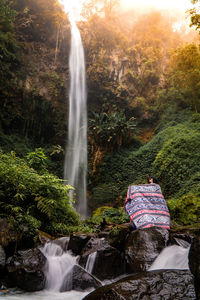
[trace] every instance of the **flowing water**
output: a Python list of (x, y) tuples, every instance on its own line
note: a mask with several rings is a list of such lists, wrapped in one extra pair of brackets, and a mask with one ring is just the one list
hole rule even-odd
[[(45, 245), (41, 250), (46, 257), (47, 261), (45, 268), (46, 282), (46, 289), (42, 291), (31, 293), (23, 292), (12, 290), (7, 294), (3, 296), (0, 296), (0, 299), (11, 300), (80, 300), (84, 298), (91, 290), (81, 292), (77, 291), (61, 292), (60, 291), (64, 282), (66, 287), (66, 278), (69, 278), (71, 276), (67, 276), (72, 268), (77, 262), (77, 257), (73, 256), (69, 251), (65, 252), (60, 246), (54, 243), (49, 242), (45, 244)], [(189, 269), (188, 264), (188, 257), (189, 247), (185, 248), (180, 246), (174, 245), (165, 248), (160, 254), (149, 269), (149, 271), (153, 270), (162, 269)], [(96, 256), (96, 252), (93, 252), (88, 258), (86, 268), (91, 274), (93, 268)], [(108, 284), (114, 281), (105, 281), (104, 284)], [(115, 281), (119, 280), (121, 278), (116, 278)]]
[(92, 253), (91, 253), (88, 257), (87, 261), (86, 266), (85, 268), (88, 273), (92, 274), (93, 269), (97, 253), (98, 252), (94, 252)]
[[(87, 120), (86, 85), (85, 64), (84, 52), (80, 33), (76, 24), (72, 7), (68, 6), (68, 11), (71, 27), (71, 46), (69, 62), (70, 72), (70, 80), (69, 103), (68, 132), (68, 138), (66, 150), (64, 169), (64, 179), (68, 180), (68, 183), (75, 188), (77, 203), (76, 209), (85, 219), (87, 215), (87, 198), (86, 194), (87, 184)], [(73, 190), (70, 196), (73, 197)]]
[(188, 270), (189, 269), (188, 260), (189, 246), (188, 248), (184, 248), (180, 246), (175, 245), (171, 245), (173, 246), (166, 247), (160, 254), (156, 259), (151, 266), (148, 271), (162, 269), (186, 269)]
[(75, 265), (77, 260), (75, 256), (73, 256), (69, 252), (64, 252), (62, 248), (58, 245), (51, 243), (46, 243), (44, 247), (41, 250), (47, 259), (46, 265), (44, 270), (46, 279), (46, 288), (47, 290), (51, 290), (57, 292), (61, 291), (62, 289), (63, 284), (67, 275), (71, 270), (74, 265)]
[(66, 292), (62, 293), (44, 290), (44, 291), (37, 292), (33, 293), (27, 293), (13, 292), (13, 294), (8, 294), (4, 296), (0, 296), (0, 299), (7, 300), (80, 300), (84, 298), (88, 293), (89, 292), (82, 292), (74, 291)]
[[(83, 292), (76, 291), (62, 292), (63, 283), (65, 287), (71, 284), (70, 280), (72, 276), (67, 276), (70, 272), (72, 268), (77, 262), (77, 257), (73, 256), (69, 251), (65, 252), (60, 246), (56, 244), (51, 242), (47, 242), (43, 247), (39, 248), (47, 259), (44, 271), (46, 279), (46, 283), (45, 290), (37, 292), (31, 293), (16, 291), (11, 289), (10, 293), (0, 297), (0, 299), (15, 300), (80, 300), (89, 293), (91, 289), (87, 291)], [(69, 280), (69, 282), (66, 281)]]

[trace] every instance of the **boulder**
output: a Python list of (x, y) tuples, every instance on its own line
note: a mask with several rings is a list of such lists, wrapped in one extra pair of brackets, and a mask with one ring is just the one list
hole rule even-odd
[(101, 282), (93, 276), (87, 272), (81, 267), (77, 265), (74, 265), (72, 269), (67, 275), (65, 279), (61, 288), (61, 292), (72, 290), (82, 291), (88, 289), (95, 288), (95, 289), (102, 286)]
[[(81, 255), (79, 259), (79, 265), (80, 265), (84, 268), (86, 268), (87, 263), (91, 256), (95, 254), (95, 260), (96, 258), (96, 254), (98, 249), (102, 249), (100, 248), (104, 246), (104, 245), (108, 245), (108, 242), (104, 237), (100, 238), (95, 237), (91, 237), (89, 241), (88, 241), (84, 247), (81, 252)], [(92, 273), (92, 270), (89, 271)]]
[(2, 246), (0, 244), (0, 272), (4, 269), (6, 261), (6, 255), (4, 250)]
[(142, 229), (131, 232), (127, 239), (125, 247), (125, 258), (128, 264), (133, 272), (139, 272), (148, 270), (148, 269), (164, 247), (166, 247), (169, 237), (169, 231), (162, 228), (156, 227), (152, 227), (150, 228)]
[(130, 276), (122, 279), (114, 283), (99, 288), (82, 299), (85, 300), (131, 300), (139, 300), (137, 299), (146, 300), (162, 300), (181, 299), (194, 300), (196, 299), (193, 282), (193, 277), (189, 271), (177, 270), (160, 270), (158, 271), (154, 271), (141, 273)]
[(200, 298), (200, 230), (198, 234), (193, 240), (190, 248), (189, 255), (189, 266), (191, 271), (194, 276), (194, 280), (196, 293)]
[(60, 237), (62, 238), (55, 239), (51, 241), (52, 243), (56, 244), (61, 247), (61, 249), (65, 252), (67, 251), (69, 242), (69, 237)]
[(82, 257), (83, 256), (87, 256), (92, 253), (95, 252), (103, 246), (106, 245), (108, 245), (108, 242), (104, 237), (100, 238), (95, 237), (91, 237), (84, 247), (83, 248), (81, 252)]
[(82, 255), (80, 257), (79, 264), (85, 268), (87, 264), (87, 261), (92, 254), (96, 253), (95, 258), (92, 269), (90, 271), (94, 276), (101, 280), (116, 278), (118, 276), (124, 273), (124, 261), (120, 252), (120, 251), (113, 247), (109, 245), (107, 241), (103, 238), (100, 239), (96, 238), (91, 238), (82, 251)]
[(170, 232), (169, 241), (169, 245), (178, 245), (182, 247), (187, 248), (189, 247), (192, 241), (193, 237), (188, 234), (182, 234)]
[(101, 280), (109, 279), (113, 279), (121, 275), (125, 272), (125, 267), (123, 258), (121, 255), (120, 251), (113, 247), (109, 245), (105, 245), (98, 249), (97, 252), (96, 257), (93, 268), (92, 274)]
[(118, 225), (114, 227), (109, 231), (109, 235), (108, 235), (107, 239), (110, 245), (116, 248), (121, 251), (125, 250), (124, 249), (125, 241), (127, 237), (127, 236), (133, 229), (132, 225), (130, 223), (126, 223), (124, 224)]
[(30, 249), (23, 251), (19, 251), (12, 257), (8, 259), (7, 263), (7, 267), (9, 274), (10, 279), (12, 280), (15, 285), (24, 290), (32, 292), (33, 291), (38, 291), (43, 289), (45, 285), (45, 278), (44, 274), (42, 270), (45, 264), (46, 260), (45, 256), (42, 253), (39, 249), (35, 248), (34, 249)]
[(85, 234), (72, 234), (70, 237), (69, 243), (68, 246), (68, 250), (70, 250), (76, 255), (80, 255), (81, 252), (83, 248), (88, 241), (88, 240), (92, 237)]

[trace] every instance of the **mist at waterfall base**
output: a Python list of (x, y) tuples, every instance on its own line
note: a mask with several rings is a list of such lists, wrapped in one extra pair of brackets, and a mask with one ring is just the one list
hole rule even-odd
[(76, 209), (84, 219), (87, 217), (87, 197), (86, 193), (87, 187), (87, 109), (86, 86), (85, 64), (84, 51), (80, 34), (75, 20), (76, 10), (72, 3), (60, 0), (61, 3), (65, 4), (65, 11), (68, 13), (71, 26), (71, 45), (69, 62), (70, 76), (69, 103), (68, 128), (68, 136), (65, 154), (64, 173), (64, 179), (75, 188), (75, 192), (71, 191), (70, 197), (73, 198), (75, 193), (77, 202)]

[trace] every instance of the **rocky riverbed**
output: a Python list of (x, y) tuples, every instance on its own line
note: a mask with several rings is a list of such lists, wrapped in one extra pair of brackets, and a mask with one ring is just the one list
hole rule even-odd
[[(122, 224), (118, 226), (118, 230), (113, 237), (107, 229), (99, 234), (87, 234), (77, 233), (67, 237), (55, 239), (41, 237), (41, 244), (29, 249), (22, 249), (22, 243), (19, 249), (17, 249), (15, 235), (12, 231), (11, 239), (8, 234), (5, 240), (5, 232), (9, 233), (5, 220), (0, 220), (0, 239), (1, 243), (0, 250), (0, 276), (1, 285), (8, 288), (16, 287), (28, 292), (34, 292), (46, 289), (55, 293), (70, 291), (85, 292), (85, 294), (79, 294), (86, 297), (83, 299), (113, 299), (196, 299), (199, 292), (200, 268), (199, 254), (200, 248), (200, 232), (186, 232), (182, 233), (166, 230), (158, 227), (154, 227), (133, 231), (128, 224)], [(171, 245), (176, 245), (179, 249), (188, 248), (189, 256), (189, 268), (180, 270), (176, 268), (176, 260), (173, 269), (157, 270), (148, 271), (153, 262), (159, 255), (163, 249)], [(57, 279), (59, 287), (52, 289), (52, 283), (47, 283), (52, 280)], [(109, 280), (113, 282), (109, 284), (104, 285)], [(86, 296), (85, 296), (89, 291), (95, 290)], [(116, 279), (121, 276), (120, 280)]]

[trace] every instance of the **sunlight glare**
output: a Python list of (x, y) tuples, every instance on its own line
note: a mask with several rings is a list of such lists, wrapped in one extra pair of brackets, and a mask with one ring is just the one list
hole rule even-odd
[(192, 6), (191, 1), (189, 0), (146, 0), (139, 0), (141, 1), (135, 0), (120, 0), (121, 4), (124, 8), (135, 8), (133, 7), (148, 8), (152, 9), (154, 8), (164, 10), (164, 9), (171, 10), (186, 11), (186, 10), (191, 8)]
[(82, 9), (82, 5), (84, 1), (85, 0), (59, 0), (59, 1), (63, 7), (66, 13), (70, 13), (73, 12), (73, 14), (77, 20), (80, 18), (81, 11)]

